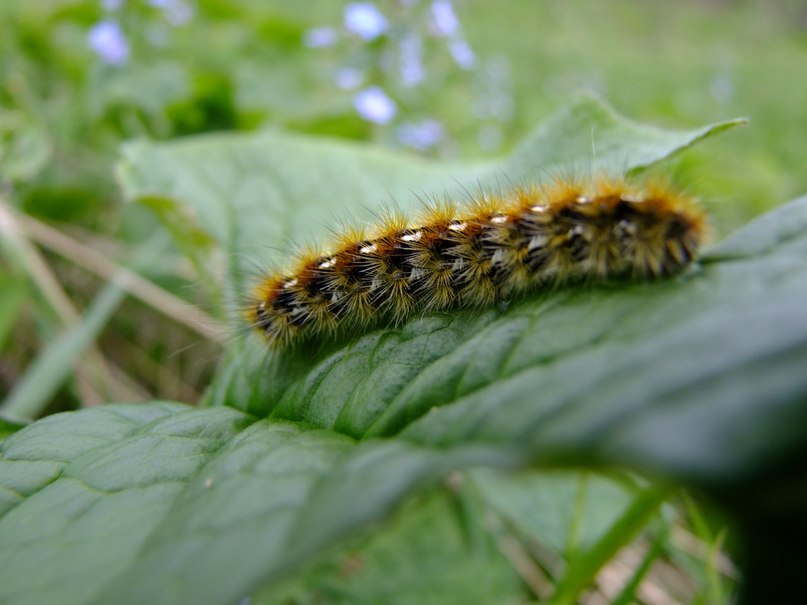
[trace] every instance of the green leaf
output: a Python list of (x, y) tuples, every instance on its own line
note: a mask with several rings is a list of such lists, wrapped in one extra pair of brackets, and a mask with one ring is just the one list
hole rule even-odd
[(390, 440), (357, 444), (348, 437), (291, 423), (261, 422), (236, 410), (221, 408), (198, 410), (179, 405), (154, 403), (135, 406), (114, 405), (48, 417), (9, 437), (0, 447), (0, 494), (4, 494), (5, 514), (0, 520), (0, 602), (19, 603), (177, 603), (229, 603), (266, 583), (283, 579), (322, 552), (387, 513), (415, 488), (441, 476), (451, 468), (486, 463), (513, 463), (509, 455), (473, 446), (432, 450)]
[[(396, 329), (380, 329), (347, 343), (329, 343), (305, 356), (267, 354), (255, 338), (235, 342), (207, 402), (234, 406), (259, 416), (297, 420), (359, 438), (398, 436), (435, 447), (463, 441), (508, 448), (515, 442), (528, 444), (525, 455), (542, 464), (622, 462), (707, 486), (738, 485), (786, 457), (802, 439), (804, 330), (803, 297), (803, 203), (794, 203), (703, 254), (704, 263), (678, 279), (653, 284), (614, 284), (539, 294), (503, 309), (426, 315)], [(405, 208), (416, 203), (412, 190), (431, 198), (450, 191), (495, 186), (500, 181), (540, 178), (547, 166), (557, 170), (639, 169), (743, 121), (736, 120), (685, 132), (665, 131), (632, 123), (587, 98), (553, 116), (508, 158), (469, 165), (440, 164), (345, 144), (272, 133), (243, 137), (220, 136), (166, 145), (129, 145), (121, 171), (123, 184), (130, 198), (161, 192), (191, 205), (201, 225), (213, 235), (231, 260), (226, 278), (229, 291), (243, 293), (248, 289), (245, 266), (266, 258), (269, 250), (322, 235), (324, 217), (351, 214), (359, 221), (371, 214), (363, 205), (392, 197)], [(768, 291), (760, 286), (760, 278), (771, 281)]]
[(0, 603), (85, 603), (95, 596), (105, 582), (130, 565), (139, 547), (167, 512), (189, 475), (203, 463), (207, 455), (235, 434), (244, 419), (240, 413), (224, 409), (182, 413), (184, 406), (157, 403), (143, 406), (112, 406), (48, 417), (11, 436), (0, 445), (0, 493), (3, 515), (0, 519)]
[(561, 169), (570, 167), (587, 172), (635, 171), (645, 168), (702, 140), (736, 126), (746, 124), (747, 120), (739, 118), (684, 131), (665, 130), (630, 121), (593, 98), (585, 97), (547, 119), (501, 166), (502, 173), (517, 182), (524, 179), (536, 179), (536, 169)]

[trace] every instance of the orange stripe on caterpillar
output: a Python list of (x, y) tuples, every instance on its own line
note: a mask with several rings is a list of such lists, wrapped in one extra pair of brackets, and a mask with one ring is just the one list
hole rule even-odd
[(651, 183), (641, 187), (603, 178), (587, 185), (559, 180), (550, 186), (517, 188), (507, 195), (485, 195), (463, 208), (445, 201), (428, 208), (418, 220), (408, 224), (400, 215), (389, 216), (369, 237), (359, 230), (343, 234), (329, 253), (308, 252), (299, 256), (292, 270), (267, 276), (256, 286), (246, 314), (251, 326), (263, 335), (271, 347), (286, 348), (309, 338), (329, 337), (341, 329), (360, 332), (375, 324), (398, 324), (419, 312), (486, 306), (532, 291), (574, 281), (616, 278), (652, 279), (678, 273), (694, 259), (706, 233), (706, 217), (690, 198), (663, 185)]

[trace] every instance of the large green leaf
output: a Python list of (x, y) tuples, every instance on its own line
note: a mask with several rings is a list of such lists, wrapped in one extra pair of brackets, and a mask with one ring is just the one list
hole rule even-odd
[[(321, 553), (391, 511), (407, 494), (453, 469), (481, 465), (500, 467), (578, 463), (623, 464), (647, 468), (703, 487), (740, 486), (786, 460), (805, 436), (807, 325), (803, 302), (807, 295), (807, 198), (773, 212), (707, 253), (699, 266), (680, 278), (657, 283), (576, 288), (538, 295), (501, 309), (425, 316), (396, 329), (380, 329), (352, 341), (328, 345), (308, 357), (265, 353), (255, 338), (236, 340), (209, 399), (219, 407), (200, 410), (174, 405), (116, 406), (48, 418), (13, 434), (0, 445), (0, 492), (6, 512), (0, 520), (0, 602), (232, 603), (264, 585), (292, 576)], [(361, 205), (392, 195), (409, 204), (408, 189), (431, 194), (453, 188), (452, 177), (469, 186), (494, 183), (504, 173), (521, 178), (531, 163), (566, 165), (589, 161), (594, 138), (597, 162), (629, 170), (653, 163), (730, 123), (679, 133), (632, 125), (591, 101), (583, 101), (550, 120), (526, 145), (501, 162), (470, 165), (438, 164), (350, 145), (271, 133), (248, 136), (219, 135), (166, 144), (129, 145), (121, 172), (129, 196), (165, 195), (185, 204), (228, 257), (225, 287), (243, 293), (246, 259), (260, 259), (269, 247), (323, 232), (317, 221), (329, 211), (361, 213)], [(585, 558), (588, 577), (613, 539), (607, 534), (606, 547)], [(567, 581), (564, 599), (580, 588)]]
[(0, 521), (0, 602), (17, 603), (178, 603), (226, 603), (235, 601), (267, 582), (281, 580), (326, 548), (388, 512), (417, 486), (441, 476), (451, 468), (487, 463), (513, 463), (512, 455), (476, 446), (441, 449), (424, 448), (397, 441), (374, 441), (359, 445), (348, 437), (296, 424), (261, 421), (229, 408), (195, 410), (186, 406), (157, 403), (137, 406), (117, 405), (48, 417), (6, 439), (0, 451), (0, 492), (4, 514)]
[[(798, 441), (802, 430), (790, 415), (804, 413), (792, 400), (804, 391), (801, 365), (806, 322), (801, 301), (805, 297), (800, 241), (789, 238), (805, 226), (799, 203), (783, 218), (770, 217), (754, 228), (767, 254), (744, 233), (705, 254), (702, 264), (680, 278), (661, 283), (574, 288), (534, 296), (503, 309), (427, 315), (396, 329), (381, 329), (350, 342), (327, 347), (306, 356), (266, 354), (256, 338), (237, 342), (211, 394), (211, 402), (238, 407), (257, 415), (298, 420), (356, 437), (394, 435), (405, 428), (410, 438), (433, 444), (457, 440), (512, 441), (514, 429), (533, 442), (534, 453), (562, 452), (558, 445), (575, 441), (589, 446), (558, 462), (594, 462), (606, 451), (616, 458), (663, 471), (674, 470), (693, 479), (725, 480), (764, 464)], [(414, 196), (399, 193), (407, 187), (433, 194), (453, 178), (470, 188), (512, 175), (515, 182), (529, 177), (528, 157), (540, 165), (566, 165), (588, 160), (594, 143), (598, 165), (635, 169), (659, 160), (737, 121), (684, 132), (671, 132), (629, 123), (591, 100), (583, 100), (546, 121), (515, 153), (499, 162), (469, 166), (439, 165), (325, 142), (267, 133), (246, 140), (220, 139), (148, 147), (138, 144), (127, 149), (123, 180), (132, 198), (160, 191), (188, 201), (230, 256), (260, 258), (260, 246), (282, 243), (289, 233), (299, 233), (329, 206), (353, 212), (374, 196), (381, 197), (380, 182), (406, 205)], [(244, 289), (239, 268), (234, 265), (232, 287)], [(727, 446), (749, 432), (742, 449)], [(764, 410), (759, 407), (760, 393), (771, 399)], [(783, 416), (768, 413), (781, 405)], [(441, 406), (421, 422), (412, 422)]]

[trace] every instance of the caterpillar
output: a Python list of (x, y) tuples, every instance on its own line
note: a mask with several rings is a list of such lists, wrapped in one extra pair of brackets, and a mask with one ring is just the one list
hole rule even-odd
[(706, 234), (706, 216), (690, 197), (656, 181), (634, 186), (621, 179), (602, 177), (583, 183), (560, 178), (551, 184), (517, 187), (504, 194), (482, 194), (464, 206), (445, 200), (430, 204), (412, 224), (399, 212), (388, 213), (370, 235), (359, 229), (346, 229), (329, 251), (309, 250), (298, 255), (289, 270), (269, 274), (256, 285), (246, 310), (247, 319), (272, 348), (284, 349), (313, 338), (327, 338), (341, 331), (357, 333), (379, 324), (397, 325), (417, 313), (481, 307), (512, 299), (542, 288), (553, 288), (569, 282), (627, 278), (639, 280), (659, 278), (679, 273), (693, 261)]

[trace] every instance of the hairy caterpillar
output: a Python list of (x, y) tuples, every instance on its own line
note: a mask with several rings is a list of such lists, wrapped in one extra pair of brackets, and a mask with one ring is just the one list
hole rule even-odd
[(559, 180), (548, 186), (519, 187), (504, 195), (483, 195), (464, 207), (443, 200), (428, 207), (418, 221), (410, 223), (400, 214), (392, 213), (369, 235), (358, 229), (343, 233), (329, 252), (311, 251), (300, 254), (290, 270), (268, 275), (255, 287), (246, 318), (272, 347), (285, 348), (308, 339), (333, 335), (338, 331), (359, 332), (379, 323), (399, 323), (419, 312), (485, 306), (539, 289), (574, 281), (619, 278), (650, 279), (678, 273), (693, 260), (706, 232), (706, 217), (690, 198), (656, 182), (640, 187), (603, 177), (586, 184)]

